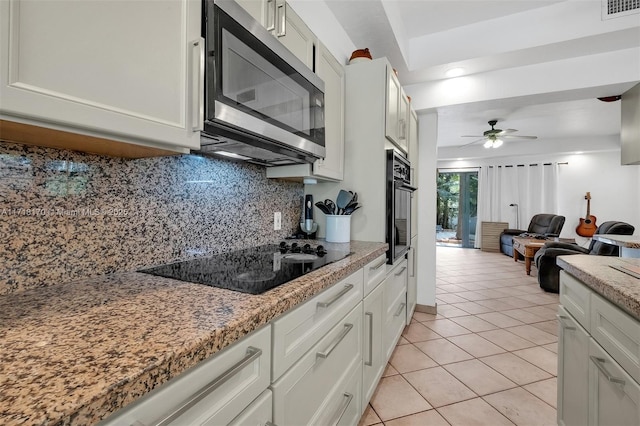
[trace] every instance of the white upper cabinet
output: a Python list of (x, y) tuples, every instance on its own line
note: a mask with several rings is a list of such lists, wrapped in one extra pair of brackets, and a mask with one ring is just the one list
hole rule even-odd
[(406, 154), (408, 151), (409, 112), (410, 110), (409, 101), (402, 88), (395, 72), (389, 65), (387, 71), (386, 115), (385, 120), (385, 136)]
[(317, 160), (314, 164), (313, 169), (314, 176), (337, 180), (343, 180), (344, 164), (344, 102), (345, 80), (344, 68), (322, 44), (318, 42), (317, 67), (316, 72), (325, 84), (325, 142), (326, 154), (324, 159)]
[(624, 165), (640, 165), (640, 84), (636, 84), (633, 88), (629, 90), (622, 95), (621, 108), (621, 163)]
[(275, 0), (234, 0), (244, 9), (257, 21), (264, 26), (266, 26), (265, 24), (267, 7), (269, 3), (275, 2)]
[(310, 68), (314, 71), (314, 49), (316, 38), (313, 33), (302, 20), (284, 0), (277, 0), (275, 5), (276, 9), (275, 14), (275, 27), (272, 32), (280, 41), (285, 46), (298, 58)]
[(183, 152), (200, 146), (199, 130), (202, 119), (201, 97), (203, 93), (202, 59), (204, 48), (201, 38), (201, 2), (194, 0), (160, 1), (61, 0), (57, 1), (12, 0), (0, 2), (0, 54), (2, 66), (0, 77), (0, 112), (3, 119), (101, 137), (113, 140)]

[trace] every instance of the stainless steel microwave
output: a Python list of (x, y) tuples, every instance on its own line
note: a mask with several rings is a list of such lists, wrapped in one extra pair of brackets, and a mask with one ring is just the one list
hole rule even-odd
[(201, 140), (201, 152), (225, 155), (265, 165), (281, 165), (312, 162), (325, 156), (324, 105), (324, 82), (233, 0), (208, 0), (203, 3), (203, 35), (205, 42), (205, 118)]

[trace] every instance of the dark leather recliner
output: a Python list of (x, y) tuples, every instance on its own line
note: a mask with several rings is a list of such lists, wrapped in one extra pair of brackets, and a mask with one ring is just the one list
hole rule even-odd
[[(588, 249), (572, 243), (552, 242), (547, 242), (536, 254), (534, 258), (535, 264), (538, 270), (538, 280), (540, 287), (546, 291), (557, 293), (559, 292), (559, 272), (561, 268), (556, 263), (556, 257), (562, 255), (585, 254), (609, 256), (619, 256), (619, 247), (614, 245), (604, 243), (596, 240), (592, 240)], [(628, 223), (616, 221), (609, 221), (601, 224), (595, 231), (596, 234), (606, 234), (633, 235), (635, 228)]]
[(565, 221), (565, 217), (563, 216), (552, 214), (538, 214), (533, 216), (527, 230), (511, 229), (505, 229), (500, 236), (500, 248), (502, 253), (509, 256), (513, 256), (513, 236), (517, 236), (524, 233), (542, 235), (548, 237), (555, 237), (559, 236)]

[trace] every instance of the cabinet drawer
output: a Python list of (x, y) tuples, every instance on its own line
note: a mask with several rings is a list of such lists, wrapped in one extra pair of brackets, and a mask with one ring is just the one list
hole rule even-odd
[(306, 302), (273, 322), (273, 381), (278, 378), (309, 350), (313, 346), (332, 328), (336, 325), (338, 320), (343, 317), (362, 300), (363, 286), (363, 269), (360, 270)]
[[(192, 368), (153, 391), (104, 421), (101, 425), (146, 424), (156, 424), (178, 410), (182, 413), (173, 417), (169, 424), (181, 425), (188, 424), (227, 424), (240, 413), (269, 386), (270, 380), (271, 330), (269, 325), (244, 338)], [(195, 402), (194, 396), (204, 389), (208, 389), (204, 396)]]
[(363, 410), (360, 405), (361, 395), (361, 371), (358, 365), (354, 365), (341, 379), (331, 395), (327, 399), (323, 405), (312, 419), (309, 424), (314, 425), (349, 425), (353, 426), (357, 425)]
[(594, 339), (590, 339), (589, 348), (589, 425), (597, 426), (601, 425), (636, 426), (640, 424), (640, 385), (631, 377), (623, 369), (606, 351), (602, 349)]
[(578, 280), (564, 271), (560, 271), (560, 302), (571, 315), (588, 331), (590, 330), (589, 322), (591, 295), (592, 291)]
[[(267, 389), (248, 407), (229, 424), (229, 426), (264, 426), (271, 422), (273, 417), (272, 412), (272, 393), (270, 389)], [(217, 426), (217, 423), (207, 423), (208, 426)]]
[(385, 336), (384, 341), (385, 355), (387, 360), (389, 359), (397, 341), (406, 323), (406, 313), (407, 307), (406, 292), (407, 274), (406, 261), (404, 261), (390, 272), (384, 283), (385, 287)]
[[(359, 369), (361, 375), (362, 319), (362, 306), (359, 304), (341, 320), (287, 372), (272, 385), (274, 404), (274, 423), (278, 425), (298, 425), (313, 424), (312, 419), (318, 415), (327, 406), (330, 396), (341, 390), (339, 385), (344, 382), (344, 376), (355, 368)], [(350, 402), (358, 406), (360, 400)]]
[(364, 268), (364, 296), (366, 296), (379, 284), (383, 281), (386, 275), (386, 254), (383, 254), (368, 264)]
[(640, 323), (594, 292), (591, 297), (591, 335), (613, 358), (630, 375), (640, 383)]

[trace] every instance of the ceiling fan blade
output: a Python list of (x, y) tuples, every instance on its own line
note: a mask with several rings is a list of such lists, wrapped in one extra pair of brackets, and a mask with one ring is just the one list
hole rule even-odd
[(502, 138), (506, 138), (523, 139), (537, 139), (537, 136), (516, 135), (501, 135), (498, 137)]
[(485, 137), (482, 135), (464, 135), (459, 137), (468, 137), (481, 138)]
[(462, 148), (478, 142), (483, 141), (486, 139), (483, 137), (480, 138), (475, 140), (471, 142), (461, 145), (458, 146), (458, 148)]
[(506, 129), (496, 134), (498, 135), (502, 135), (514, 133), (518, 131), (517, 129)]

